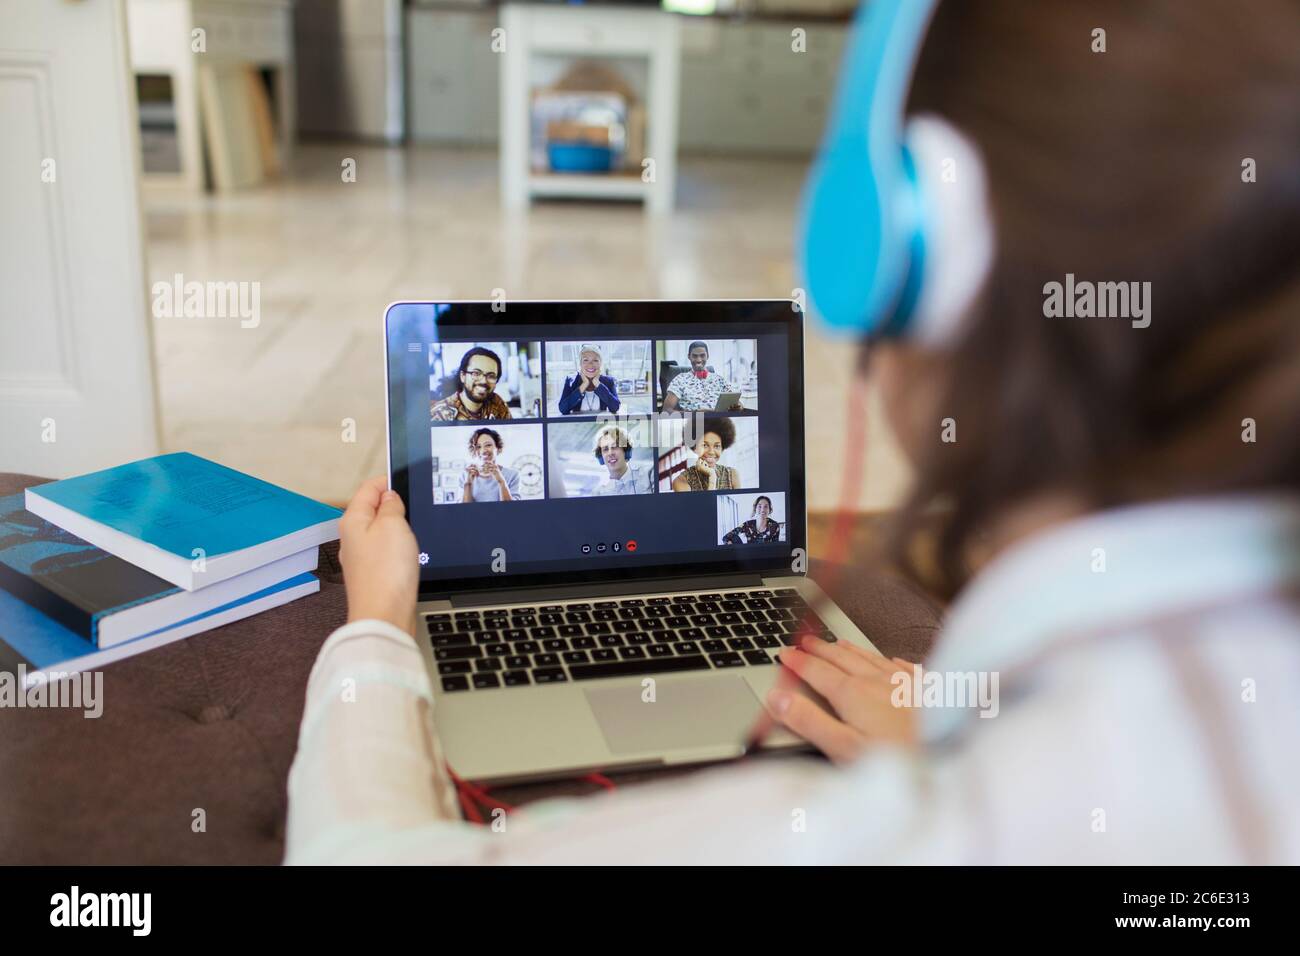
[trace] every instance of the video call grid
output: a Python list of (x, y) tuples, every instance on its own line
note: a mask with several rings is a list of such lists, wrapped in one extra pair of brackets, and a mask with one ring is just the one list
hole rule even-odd
[[(446, 346), (486, 347), (499, 355), (510, 342), (523, 347), (526, 355), (536, 351), (541, 414), (507, 418), (487, 418), (464, 420), (430, 420), (434, 429), (476, 430), (488, 427), (499, 433), (523, 428), (540, 430), (540, 463), (542, 492), (519, 500), (553, 501), (586, 495), (556, 495), (551, 486), (552, 481), (550, 456), (556, 440), (550, 430), (556, 426), (588, 426), (594, 435), (603, 429), (617, 426), (635, 429), (639, 424), (649, 431), (655, 440), (635, 448), (645, 448), (653, 462), (648, 485), (635, 494), (656, 494), (675, 493), (661, 487), (666, 477), (661, 468), (665, 451), (681, 450), (683, 465), (677, 472), (684, 472), (685, 447), (681, 442), (666, 444), (660, 442), (666, 424), (685, 420), (681, 410), (663, 411), (663, 403), (678, 375), (691, 367), (689, 354), (684, 364), (680, 355), (669, 354), (667, 342), (689, 344), (690, 340), (632, 336), (594, 339), (511, 338), (504, 342), (489, 342), (482, 336), (457, 341), (445, 340), (430, 345), (430, 366), (435, 348)], [(601, 363), (597, 372), (598, 380), (606, 379), (603, 351), (616, 343), (642, 343), (646, 345), (647, 367), (643, 373), (649, 380), (644, 395), (654, 397), (650, 408), (624, 413), (621, 403), (619, 412), (600, 411), (561, 413), (554, 409), (548, 380), (557, 365), (564, 370), (558, 373), (566, 383), (580, 371), (584, 350), (578, 349), (578, 360), (553, 358), (550, 346), (594, 344), (601, 348)], [(743, 474), (738, 485), (701, 490), (718, 497), (719, 503), (719, 522), (725, 520), (722, 510), (723, 498), (729, 505), (736, 492), (747, 492), (740, 497), (765, 499), (769, 513), (773, 508), (773, 499), (784, 505), (785, 492), (761, 492), (759, 484), (746, 485)], [(747, 346), (753, 375), (739, 383), (716, 371), (708, 361), (709, 374), (717, 375), (734, 388), (749, 386), (751, 400), (757, 400), (757, 339), (710, 339), (710, 359), (713, 345), (722, 342), (734, 347)], [(741, 407), (726, 411), (691, 409), (711, 418), (753, 419), (753, 457), (757, 462), (757, 430), (758, 409)], [(459, 380), (457, 361), (455, 372), (443, 365), (444, 381), (451, 378), (458, 392), (465, 384)], [(673, 361), (673, 377), (667, 379), (654, 373), (666, 361)], [(719, 535), (730, 534), (732, 539), (724, 543), (734, 543), (739, 526), (726, 531), (719, 526)], [(440, 396), (431, 390), (432, 402), (455, 393), (446, 389)], [(781, 528), (780, 537), (768, 540), (784, 540), (784, 522), (772, 521)], [(741, 403), (746, 393), (740, 388)]]

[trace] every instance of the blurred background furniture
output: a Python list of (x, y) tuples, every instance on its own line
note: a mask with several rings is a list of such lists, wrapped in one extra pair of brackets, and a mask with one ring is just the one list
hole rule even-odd
[[(678, 146), (684, 152), (786, 156), (808, 155), (814, 148), (826, 118), (846, 34), (845, 14), (852, 4), (807, 15), (793, 5), (744, 17), (727, 15), (680, 16), (680, 58)], [(491, 51), (492, 30), (503, 23), (494, 4), (452, 4), (439, 0), (416, 0), (406, 11), (409, 136), (413, 142), (489, 146), (498, 143), (500, 83), (497, 60)], [(802, 53), (794, 54), (795, 30), (802, 31)], [(579, 14), (584, 18), (591, 8), (577, 7)]]
[(496, 146), (499, 137), (500, 87), (498, 57), (492, 50), (492, 31), (499, 26), (496, 6), (444, 4), (441, 0), (418, 0), (406, 9), (406, 78), (408, 133), (411, 142), (484, 147)]
[[(294, 19), (294, 35), (298, 96), (298, 129), (304, 135), (398, 143), (405, 137), (406, 88), (402, 0), (297, 0)], [(424, 56), (423, 44), (411, 42), (415, 56)]]
[[(580, 7), (511, 2), (501, 9), (504, 48), (499, 56), (501, 92), (500, 135), (501, 188), (504, 206), (519, 208), (535, 197), (642, 199), (648, 211), (663, 214), (673, 209), (676, 185), (680, 42), (679, 18), (654, 7)], [(645, 157), (632, 157), (631, 168), (588, 174), (537, 169), (529, 159), (535, 133), (529, 112), (539, 89), (555, 82), (575, 58), (612, 63), (645, 104)]]
[(682, 95), (680, 143), (683, 150), (722, 154), (731, 153), (778, 156), (807, 155), (815, 148), (826, 120), (846, 33), (844, 22), (787, 14), (771, 19), (683, 18)]
[(295, 140), (296, 90), (294, 71), (292, 0), (129, 0), (130, 61), (140, 90), (144, 173), (148, 185), (202, 191), (210, 173), (218, 190), (258, 184), (286, 163)]

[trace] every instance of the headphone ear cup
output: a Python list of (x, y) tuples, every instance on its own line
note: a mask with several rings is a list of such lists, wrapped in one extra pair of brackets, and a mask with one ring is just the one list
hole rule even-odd
[(985, 168), (975, 144), (950, 123), (934, 114), (913, 116), (906, 127), (905, 144), (911, 159), (918, 216), (924, 248), (908, 336), (923, 345), (942, 348), (952, 345), (961, 334), (965, 319), (984, 285), (994, 260), (995, 232), (989, 204)]
[(906, 251), (897, 240), (897, 218), (889, 198), (896, 196), (903, 178), (901, 156), (892, 156), (885, 171), (866, 150), (847, 142), (831, 143), (817, 161), (805, 196), (803, 219), (803, 272), (811, 307), (831, 329), (855, 332), (875, 331), (898, 294), (907, 272)]

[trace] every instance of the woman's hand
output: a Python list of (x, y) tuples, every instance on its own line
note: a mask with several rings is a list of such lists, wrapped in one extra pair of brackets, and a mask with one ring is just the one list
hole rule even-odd
[(716, 490), (717, 486), (718, 476), (717, 470), (709, 461), (702, 457), (698, 458), (695, 466), (703, 481), (708, 490)]
[(890, 660), (842, 640), (831, 644), (817, 637), (804, 637), (796, 648), (785, 648), (780, 655), (781, 662), (832, 705), (835, 713), (829, 713), (809, 698), (778, 686), (768, 693), (767, 706), (774, 719), (839, 763), (852, 761), (872, 743), (915, 744), (915, 712), (912, 708), (895, 706), (891, 699), (895, 686), (891, 679), (899, 670), (911, 677), (913, 665), (898, 658)]
[(386, 478), (376, 477), (363, 483), (348, 506), (340, 522), (341, 545), (340, 562), (343, 567), (349, 622), (368, 619), (382, 620), (412, 634), (418, 589), (417, 542), (406, 520), (404, 506), (398, 494), (388, 490)]

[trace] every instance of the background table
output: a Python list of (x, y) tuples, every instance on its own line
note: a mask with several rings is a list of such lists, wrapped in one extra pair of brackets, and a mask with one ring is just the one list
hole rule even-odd
[[(655, 8), (566, 6), (511, 2), (501, 8), (501, 24), (505, 45), (500, 59), (500, 170), (503, 205), (518, 210), (535, 197), (642, 199), (651, 213), (670, 213), (675, 203), (680, 59), (680, 17)], [(643, 177), (640, 160), (634, 170), (595, 174), (537, 172), (530, 168), (532, 98), (534, 90), (553, 83), (572, 61), (587, 59), (618, 64), (628, 81), (633, 63), (645, 74), (641, 92), (647, 119), (645, 157), (654, 161), (654, 177), (649, 182)]]

